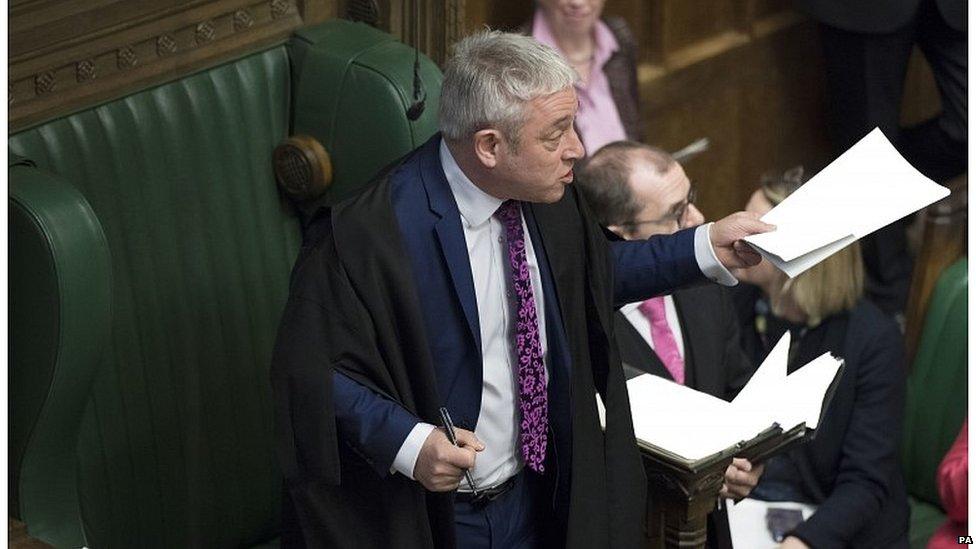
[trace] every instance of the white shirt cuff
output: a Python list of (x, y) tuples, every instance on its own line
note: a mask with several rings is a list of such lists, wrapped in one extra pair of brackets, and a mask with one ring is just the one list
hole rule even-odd
[(711, 244), (709, 232), (713, 223), (708, 223), (698, 227), (695, 232), (694, 239), (695, 256), (699, 267), (703, 274), (710, 280), (725, 286), (734, 286), (738, 284), (738, 280), (719, 261)]
[(394, 459), (391, 469), (391, 473), (398, 472), (414, 481), (413, 473), (415, 465), (421, 449), (426, 439), (436, 427), (433, 425), (421, 422), (415, 425), (404, 441)]

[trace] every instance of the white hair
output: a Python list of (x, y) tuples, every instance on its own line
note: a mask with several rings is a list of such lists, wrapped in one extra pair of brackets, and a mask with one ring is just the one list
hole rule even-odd
[(561, 91), (575, 84), (579, 77), (575, 71), (556, 50), (524, 35), (486, 30), (464, 38), (455, 45), (453, 56), (446, 65), (440, 100), (439, 117), (440, 130), (445, 138), (454, 141), (462, 140), (485, 128), (497, 128), (513, 145), (517, 145), (521, 128), (524, 122), (524, 105), (533, 99)]

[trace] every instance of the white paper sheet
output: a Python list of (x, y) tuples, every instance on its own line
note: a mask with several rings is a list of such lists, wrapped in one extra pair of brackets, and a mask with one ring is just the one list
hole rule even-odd
[(902, 157), (879, 129), (875, 129), (764, 216), (761, 220), (778, 226), (775, 231), (749, 236), (744, 239), (780, 269), (793, 278), (857, 239), (948, 196), (949, 190), (924, 176)]
[(736, 503), (731, 500), (725, 500), (728, 516), (732, 544), (734, 549), (777, 549), (781, 545), (774, 541), (767, 527), (766, 516), (769, 508), (773, 507), (783, 509), (795, 509), (800, 511), (804, 520), (809, 519), (817, 509), (814, 505), (790, 502), (768, 502), (746, 498)]
[[(635, 435), (640, 441), (674, 453), (690, 460), (697, 460), (724, 450), (740, 442), (752, 439), (777, 422), (785, 431), (805, 422), (809, 428), (816, 428), (826, 392), (841, 363), (827, 353), (790, 374), (786, 375), (790, 336), (787, 331), (733, 402), (729, 402), (650, 374), (644, 374), (631, 379), (627, 383)], [(605, 423), (604, 408), (597, 396), (601, 422)]]

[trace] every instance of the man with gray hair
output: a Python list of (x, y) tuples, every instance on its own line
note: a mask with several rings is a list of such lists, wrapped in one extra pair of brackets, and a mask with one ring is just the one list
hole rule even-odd
[[(441, 133), (387, 170), (366, 191), (322, 213), (309, 227), (279, 331), (272, 370), (285, 490), (283, 546), (327, 547), (635, 547), (642, 544), (646, 486), (632, 427), (623, 373), (611, 335), (613, 306), (711, 279), (734, 285), (729, 269), (752, 266), (760, 260), (739, 239), (771, 228), (745, 212), (667, 237), (609, 242), (571, 186), (574, 163), (584, 152), (572, 125), (577, 107), (575, 74), (556, 51), (520, 35), (484, 31), (461, 41), (446, 68), (441, 97)], [(600, 396), (606, 407), (606, 430), (601, 429), (595, 397)]]

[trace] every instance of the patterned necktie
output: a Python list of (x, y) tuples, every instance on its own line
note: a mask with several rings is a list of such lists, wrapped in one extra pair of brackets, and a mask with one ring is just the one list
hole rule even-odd
[(644, 301), (638, 308), (650, 322), (651, 338), (654, 346), (654, 350), (675, 381), (684, 386), (685, 378), (684, 360), (681, 355), (674, 335), (666, 319), (664, 297), (655, 297)]
[(543, 473), (547, 442), (548, 412), (545, 370), (542, 355), (536, 306), (525, 249), (525, 241), (519, 201), (508, 200), (501, 205), (495, 214), (505, 227), (512, 278), (512, 285), (516, 295), (517, 316), (516, 321), (516, 350), (518, 361), (519, 408), (521, 413), (520, 434), (521, 453), (527, 466), (534, 471)]

